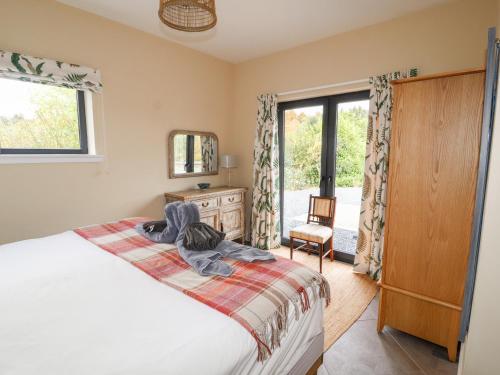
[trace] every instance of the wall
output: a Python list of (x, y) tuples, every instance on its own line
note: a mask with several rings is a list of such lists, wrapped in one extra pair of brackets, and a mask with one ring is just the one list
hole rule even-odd
[[(168, 134), (173, 128), (213, 131), (218, 135), (223, 153), (227, 148), (230, 107), (232, 98), (233, 66), (229, 64), (178, 45), (133, 29), (49, 0), (2, 0), (0, 15), (0, 49), (20, 52), (100, 68), (105, 89), (102, 97), (95, 97), (98, 144), (98, 153), (104, 153), (108, 161), (97, 164), (68, 164), (0, 165), (0, 243), (55, 233), (83, 225), (137, 215), (160, 217), (163, 204), (162, 192), (189, 188), (202, 181), (220, 184), (225, 181), (225, 175), (204, 178), (168, 179), (166, 146)], [(102, 127), (101, 99), (104, 106), (104, 134)]]
[[(484, 65), (487, 39), (487, 28), (496, 24), (496, 2), (488, 0), (470, 0), (454, 2), (379, 24), (339, 35), (237, 65), (235, 75), (235, 103), (232, 116), (230, 137), (241, 141), (232, 143), (230, 150), (240, 157), (240, 166), (235, 172), (235, 180), (241, 185), (250, 187), (252, 183), (252, 156), (257, 105), (256, 97), (259, 93), (278, 92), (311, 87), (332, 83), (363, 79), (373, 75), (416, 66), (424, 74), (478, 67)], [(327, 92), (316, 92), (308, 96), (318, 96)]]
[[(488, 178), (480, 249), (469, 331), (466, 342), (462, 349), (460, 373), (464, 375), (479, 375), (500, 374), (500, 363), (497, 357), (498, 353), (497, 348), (500, 335), (500, 301), (498, 297), (500, 283), (499, 279), (500, 259), (500, 195), (500, 97), (497, 97), (496, 111)], [(498, 6), (497, 35), (500, 35), (500, 0)]]

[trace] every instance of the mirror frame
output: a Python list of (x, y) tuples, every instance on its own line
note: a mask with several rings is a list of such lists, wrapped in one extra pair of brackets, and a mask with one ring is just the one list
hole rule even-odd
[[(211, 132), (198, 131), (184, 130), (174, 130), (169, 133), (168, 146), (168, 162), (169, 178), (182, 178), (202, 176), (213, 175), (218, 175), (219, 171), (219, 149), (220, 147), (218, 138), (215, 133)], [(175, 159), (174, 154), (174, 137), (177, 135), (189, 135), (208, 136), (212, 137), (216, 140), (217, 144), (217, 149), (216, 153), (217, 161), (217, 170), (209, 172), (195, 172), (180, 174), (175, 174), (174, 163)]]

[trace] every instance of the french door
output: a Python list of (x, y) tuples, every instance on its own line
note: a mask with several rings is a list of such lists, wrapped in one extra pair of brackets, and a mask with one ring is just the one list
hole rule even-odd
[(334, 245), (336, 259), (353, 263), (359, 216), (363, 178), (366, 137), (368, 117), (369, 90), (351, 93), (278, 103), (278, 109), (280, 156), (280, 175), (281, 235), (283, 245), (289, 245), (289, 230), (307, 221), (307, 213), (310, 194), (337, 197), (337, 205), (334, 229)]

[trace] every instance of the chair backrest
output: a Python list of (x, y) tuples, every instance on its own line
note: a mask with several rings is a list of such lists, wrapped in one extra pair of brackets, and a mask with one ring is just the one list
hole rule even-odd
[(308, 215), (307, 223), (317, 223), (323, 225), (328, 226), (333, 228), (334, 222), (335, 213), (336, 205), (336, 197), (322, 196), (316, 196), (310, 195)]

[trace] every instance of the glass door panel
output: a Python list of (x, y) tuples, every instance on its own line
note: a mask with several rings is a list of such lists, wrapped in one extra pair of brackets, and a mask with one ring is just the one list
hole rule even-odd
[(334, 249), (338, 252), (354, 256), (356, 248), (360, 210), (362, 188), (364, 177), (364, 167), (366, 147), (366, 139), (368, 120), (368, 110), (369, 100), (356, 100), (336, 103), (336, 137), (335, 160), (335, 186), (334, 193), (337, 199), (336, 215), (334, 225)]
[(280, 183), (282, 243), (288, 246), (290, 229), (307, 222), (309, 195), (337, 196), (337, 203), (334, 230), (335, 259), (353, 263), (357, 238), (363, 178), (368, 116), (369, 91), (361, 91), (324, 97), (279, 103), (278, 110), (280, 149)]
[(322, 141), (324, 109), (324, 105), (313, 105), (287, 109), (283, 111), (283, 157), (282, 178), (283, 188), (282, 197), (283, 201), (282, 206), (282, 236), (287, 242), (290, 229), (306, 222), (310, 194), (319, 195), (322, 172), (321, 166), (322, 156)]

